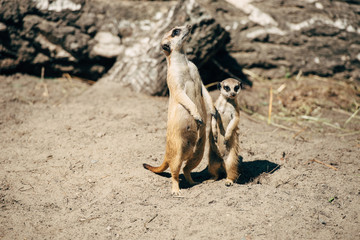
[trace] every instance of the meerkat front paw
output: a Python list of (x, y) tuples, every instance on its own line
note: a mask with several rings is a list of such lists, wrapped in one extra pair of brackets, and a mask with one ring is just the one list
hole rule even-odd
[(217, 143), (218, 137), (218, 133), (216, 129), (212, 129), (213, 138), (215, 143)]
[(231, 136), (232, 135), (225, 134), (224, 141), (224, 145), (226, 145), (227, 146), (230, 140)]
[(216, 108), (212, 109), (210, 112), (211, 116), (215, 119), (217, 119), (219, 114)]
[(198, 128), (202, 126), (203, 124), (204, 126), (204, 123), (201, 117), (197, 118), (195, 118), (196, 123)]

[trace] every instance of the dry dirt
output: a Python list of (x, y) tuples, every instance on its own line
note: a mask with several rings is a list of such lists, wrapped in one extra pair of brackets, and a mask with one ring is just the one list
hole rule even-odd
[[(207, 155), (194, 171), (194, 179), (203, 183), (190, 187), (181, 178), (182, 198), (171, 197), (169, 171), (159, 176), (142, 168), (143, 162), (158, 166), (162, 161), (165, 148), (167, 97), (152, 97), (134, 93), (125, 88), (102, 83), (91, 86), (81, 81), (69, 78), (49, 79), (42, 81), (38, 78), (24, 75), (0, 76), (0, 140), (1, 144), (0, 169), (0, 239), (245, 239), (360, 239), (360, 146), (360, 117), (355, 117), (345, 126), (344, 122), (351, 116), (351, 110), (339, 105), (337, 111), (330, 111), (323, 106), (296, 115), (324, 112), (327, 120), (319, 117), (299, 120), (290, 114), (273, 113), (274, 122), (278, 116), (292, 121), (280, 121), (271, 125), (266, 124), (266, 112), (255, 106), (263, 106), (267, 109), (266, 102), (269, 83), (254, 82), (254, 89), (242, 91), (243, 109), (253, 114), (249, 116), (243, 112), (240, 124), (243, 165), (243, 173), (236, 185), (226, 188), (223, 180), (212, 183), (202, 182), (208, 178), (206, 171)], [(297, 93), (301, 84), (289, 85), (283, 93), (298, 94), (295, 98), (287, 98), (279, 93), (274, 97), (274, 111), (279, 109), (275, 102), (288, 101), (294, 104), (308, 97)], [(274, 83), (274, 91), (284, 83)], [(310, 161), (315, 159), (328, 165)], [(319, 83), (317, 89), (322, 89), (323, 83)]]

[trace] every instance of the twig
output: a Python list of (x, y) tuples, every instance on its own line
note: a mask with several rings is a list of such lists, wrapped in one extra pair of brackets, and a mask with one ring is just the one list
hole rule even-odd
[(218, 84), (220, 82), (215, 82), (205, 85), (205, 89), (206, 87), (207, 89), (213, 86)]
[(309, 160), (312, 162), (316, 162), (323, 165), (328, 167), (332, 169), (337, 171), (338, 169), (330, 165), (320, 161), (316, 159)]
[(101, 216), (95, 216), (97, 217), (86, 218), (82, 218), (78, 220), (81, 222), (89, 222), (93, 220), (101, 218), (99, 217)]
[(46, 80), (45, 82), (44, 75), (45, 69), (43, 66), (41, 69), (41, 82), (43, 83), (44, 89), (43, 96), (45, 97), (49, 97), (49, 95)]
[(158, 215), (157, 213), (154, 217), (153, 217), (148, 221), (144, 223), (144, 226), (147, 231), (149, 228), (148, 229), (147, 224), (153, 221)]
[(111, 175), (106, 175), (102, 177), (99, 179), (103, 179), (109, 177)]
[(313, 117), (304, 115), (300, 117), (303, 119), (317, 122), (318, 122), (323, 124), (340, 130), (344, 131), (346, 130), (342, 128), (334, 124), (333, 124), (326, 119), (320, 119), (322, 118)]
[(174, 195), (171, 197), (176, 198), (186, 198), (184, 196), (180, 195)]
[(148, 223), (152, 222), (158, 215), (157, 213), (156, 215), (147, 222)]
[(334, 124), (332, 124), (328, 122), (324, 122), (326, 121), (322, 122), (322, 124), (335, 128), (343, 131), (347, 131), (346, 130)]
[(345, 126), (355, 117), (360, 110), (360, 106), (346, 121), (344, 125)]
[(270, 91), (269, 104), (268, 119), (268, 124), (272, 123), (271, 122), (272, 105), (273, 99), (273, 90), (271, 85), (270, 87)]
[(300, 70), (297, 75), (296, 78), (297, 81), (300, 80), (300, 79), (302, 75), (302, 70)]
[(275, 171), (280, 168), (280, 165), (279, 164), (269, 172), (267, 173), (270, 174), (271, 174)]
[(351, 135), (360, 134), (360, 131), (355, 131), (353, 132), (346, 133), (340, 134), (329, 134), (331, 135), (335, 135), (341, 137), (350, 136)]
[(278, 124), (277, 124), (273, 122), (271, 122), (271, 125), (276, 127), (291, 131), (298, 131), (296, 130), (291, 128)]
[(319, 122), (321, 121), (321, 119), (316, 117), (308, 116), (304, 115), (300, 117), (302, 118), (302, 119), (314, 121)]
[(277, 90), (276, 93), (277, 91), (277, 95), (278, 94), (283, 91), (286, 87), (286, 84), (282, 84)]
[(41, 69), (41, 80), (43, 83), (44, 79), (44, 72), (45, 70), (43, 66)]
[(30, 187), (27, 188), (23, 186), (18, 189), (18, 190), (22, 192), (32, 189), (34, 190), (34, 187), (30, 184), (29, 183), (25, 184), (21, 182), (22, 184), (30, 186)]
[(230, 70), (224, 68), (224, 66), (223, 68), (219, 62), (218, 62), (213, 58), (212, 57), (212, 62), (221, 70), (226, 73), (233, 78), (234, 78), (238, 80), (240, 80), (240, 78), (235, 75), (229, 71)]
[(249, 75), (250, 76), (255, 79), (257, 79), (261, 81), (265, 81), (262, 77), (256, 74), (248, 69), (243, 69), (243, 71), (244, 73)]
[(304, 127), (306, 128), (303, 128), (295, 134), (294, 133), (293, 139), (294, 139), (308, 128), (309, 127)]
[[(350, 112), (347, 112), (347, 111), (337, 108), (333, 108), (332, 110), (336, 112), (341, 113), (346, 115), (351, 116), (354, 114)], [(354, 118), (359, 119), (360, 119), (360, 116), (354, 116)]]

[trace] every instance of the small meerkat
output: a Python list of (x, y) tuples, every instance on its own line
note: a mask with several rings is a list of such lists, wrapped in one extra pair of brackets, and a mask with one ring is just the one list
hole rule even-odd
[(212, 114), (215, 115), (215, 109), (213, 105), (212, 99), (202, 82), (197, 67), (192, 62), (187, 59), (184, 49), (184, 44), (188, 37), (191, 31), (191, 25), (176, 27), (166, 33), (161, 42), (161, 46), (166, 57), (167, 61), (167, 83), (169, 90), (168, 120), (167, 125), (166, 150), (163, 163), (158, 167), (154, 167), (147, 164), (142, 164), (145, 168), (153, 172), (158, 173), (162, 172), (170, 166), (172, 185), (172, 194), (180, 195), (179, 182), (179, 174), (182, 162), (186, 162), (183, 172), (187, 182), (192, 185), (197, 184), (193, 180), (190, 173), (200, 162), (203, 156), (206, 138), (206, 114), (205, 101), (208, 106)]
[(210, 148), (209, 149), (209, 158), (208, 171), (213, 176), (212, 180), (216, 181), (221, 173), (226, 173), (226, 180), (225, 185), (230, 187), (239, 176), (238, 168), (239, 164), (239, 129), (238, 127), (240, 115), (237, 98), (242, 86), (240, 82), (232, 78), (227, 78), (217, 85), (220, 91), (220, 95), (215, 103), (215, 107), (218, 112), (217, 117), (212, 118), (211, 123), (211, 127), (209, 135)]

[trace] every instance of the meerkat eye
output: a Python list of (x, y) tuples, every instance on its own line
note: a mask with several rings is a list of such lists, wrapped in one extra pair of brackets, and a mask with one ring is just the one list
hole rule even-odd
[(238, 85), (234, 87), (234, 91), (237, 92), (238, 92), (239, 88), (239, 85)]
[(224, 86), (224, 91), (225, 89), (227, 93), (228, 92), (230, 91), (230, 87), (228, 86)]
[(174, 29), (171, 36), (174, 37), (179, 35), (181, 30), (179, 29)]

